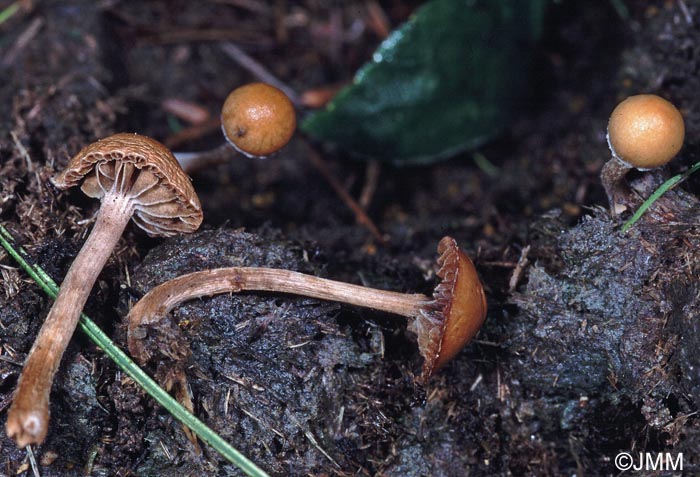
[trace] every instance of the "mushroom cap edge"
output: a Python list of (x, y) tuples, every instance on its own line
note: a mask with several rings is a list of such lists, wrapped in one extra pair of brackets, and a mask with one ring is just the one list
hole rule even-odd
[(147, 169), (162, 181), (160, 186), (170, 192), (183, 209), (189, 220), (183, 223), (188, 232), (194, 232), (204, 219), (200, 202), (189, 177), (182, 169), (170, 150), (159, 142), (149, 137), (133, 133), (117, 133), (92, 143), (84, 147), (72, 158), (61, 172), (51, 178), (51, 182), (60, 190), (64, 190), (79, 184), (93, 169), (97, 163), (102, 161), (107, 162), (121, 160), (132, 164), (139, 169)]

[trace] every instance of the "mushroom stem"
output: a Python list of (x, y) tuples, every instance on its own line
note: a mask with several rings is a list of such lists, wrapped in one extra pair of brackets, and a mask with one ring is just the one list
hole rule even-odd
[(26, 360), (8, 415), (6, 427), (8, 436), (14, 439), (20, 447), (43, 441), (48, 430), (49, 414), (49, 397), (54, 377), (63, 354), (67, 347), (79, 320), (80, 313), (99, 274), (123, 232), (133, 212), (133, 204), (131, 199), (112, 189), (104, 198), (98, 213), (94, 227), (74, 261), (61, 285), (60, 290)]
[(226, 163), (237, 153), (227, 142), (211, 150), (198, 152), (174, 152), (173, 154), (182, 168), (184, 172), (190, 175), (206, 168)]
[(230, 267), (190, 273), (166, 282), (156, 287), (146, 294), (131, 310), (129, 316), (129, 327), (130, 333), (139, 327), (157, 321), (183, 302), (193, 299), (223, 293), (232, 293), (246, 291), (261, 291), (286, 293), (339, 302), (378, 310), (409, 317), (416, 316), (425, 305), (432, 299), (424, 294), (409, 294), (369, 288), (282, 269), (249, 267)]
[(133, 356), (144, 364), (150, 356), (143, 341), (147, 336), (146, 327), (158, 324), (174, 308), (184, 301), (214, 294), (247, 291), (281, 292), (340, 302), (401, 315), (408, 318), (407, 329), (416, 335), (420, 353), (424, 359), (422, 377), (427, 378), (456, 355), (459, 351), (478, 331), (485, 318), (487, 305), (483, 288), (473, 263), (457, 246), (456, 240), (445, 236), (438, 245), (437, 276), (442, 280), (434, 289), (432, 296), (385, 291), (321, 278), (293, 271), (269, 268), (239, 267), (224, 268), (190, 273), (166, 282), (154, 288), (135, 304), (128, 316), (128, 347)]
[(620, 211), (618, 205), (620, 205), (620, 200), (628, 195), (629, 191), (624, 179), (625, 175), (633, 168), (615, 156), (613, 158), (606, 162), (601, 171), (601, 182), (606, 192), (611, 213), (613, 217), (618, 215)]
[(136, 224), (152, 236), (171, 236), (176, 234), (194, 232), (202, 222), (201, 206), (188, 177), (183, 172), (170, 151), (157, 141), (141, 135), (121, 133), (107, 137), (85, 147), (69, 161), (65, 169), (50, 180), (61, 191), (80, 184), (82, 191), (88, 196), (101, 199), (102, 204), (97, 215), (96, 222), (84, 245), (69, 269), (53, 305), (26, 360), (8, 416), (6, 431), (21, 447), (43, 441), (48, 431), (50, 393), (53, 380), (93, 285), (132, 216)]

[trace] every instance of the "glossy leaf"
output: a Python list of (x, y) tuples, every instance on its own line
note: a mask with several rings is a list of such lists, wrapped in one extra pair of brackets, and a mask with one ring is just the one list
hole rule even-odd
[(341, 91), (326, 109), (312, 114), (302, 125), (302, 129), (316, 138), (334, 143), (355, 155), (377, 158), (400, 164), (427, 162), (482, 144), (503, 129), (522, 91), (528, 68), (531, 45), (539, 34), (545, 0), (434, 0), (421, 8), (401, 27), (392, 33), (375, 52), (371, 61), (358, 72), (352, 84)]

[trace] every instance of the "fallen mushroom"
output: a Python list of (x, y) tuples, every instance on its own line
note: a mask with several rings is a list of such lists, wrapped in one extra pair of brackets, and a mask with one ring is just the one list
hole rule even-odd
[(48, 430), (50, 389), (62, 356), (78, 323), (80, 313), (99, 274), (122, 234), (130, 218), (151, 236), (167, 236), (195, 231), (202, 222), (201, 206), (190, 181), (168, 149), (156, 141), (136, 134), (116, 134), (87, 146), (74, 156), (64, 170), (51, 180), (58, 189), (67, 189), (82, 182), (81, 188), (88, 196), (101, 199), (102, 204), (91, 232), (66, 275), (53, 305), (26, 360), (8, 415), (6, 433), (21, 447), (43, 441)]
[(192, 173), (210, 166), (226, 162), (231, 156), (231, 146), (240, 153), (253, 158), (264, 158), (276, 152), (286, 145), (293, 135), (296, 127), (296, 119), (294, 107), (288, 97), (279, 89), (264, 83), (251, 83), (232, 90), (222, 106), (221, 121), (222, 131), (227, 142), (213, 150), (195, 153), (174, 153), (186, 173)]
[(620, 103), (612, 112), (608, 126), (607, 138), (612, 157), (604, 166), (601, 172), (601, 180), (607, 195), (612, 215), (617, 215), (621, 199), (629, 192), (624, 183), (624, 176), (633, 168), (643, 171), (663, 166), (676, 156), (683, 144), (685, 131), (683, 117), (674, 105), (661, 97), (650, 94), (643, 94), (629, 97)]
[(438, 275), (441, 281), (434, 290), (432, 297), (421, 294), (407, 294), (370, 288), (321, 278), (297, 272), (282, 269), (247, 267), (232, 267), (195, 272), (178, 277), (155, 287), (133, 306), (128, 316), (128, 344), (131, 354), (142, 363), (150, 359), (142, 342), (147, 336), (147, 330), (166, 318), (170, 311), (185, 301), (214, 294), (247, 291), (262, 291), (294, 294), (370, 308), (407, 317), (409, 330), (416, 334), (420, 353), (424, 359), (422, 377), (426, 379), (452, 359), (477, 332), (485, 319), (487, 306), (484, 291), (473, 263), (458, 247), (454, 238), (445, 237), (439, 242)]

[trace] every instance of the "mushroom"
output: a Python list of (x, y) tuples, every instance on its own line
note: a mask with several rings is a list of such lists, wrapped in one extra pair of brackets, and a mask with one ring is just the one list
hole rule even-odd
[(195, 231), (202, 222), (201, 206), (190, 181), (167, 148), (155, 140), (135, 134), (117, 134), (96, 142), (82, 149), (52, 181), (57, 188), (66, 189), (82, 182), (81, 188), (88, 196), (101, 199), (101, 205), (91, 232), (63, 280), (57, 297), (27, 357), (8, 415), (6, 432), (21, 447), (43, 441), (47, 433), (49, 417), (49, 396), (53, 380), (62, 356), (77, 325), (80, 313), (99, 274), (118, 241), (130, 218), (151, 236), (167, 236)]
[(286, 145), (293, 135), (296, 127), (296, 119), (294, 107), (289, 99), (281, 90), (264, 83), (251, 83), (235, 89), (228, 96), (223, 105), (221, 116), (222, 131), (227, 142), (221, 146), (210, 151), (195, 153), (175, 153), (176, 157), (185, 171), (191, 173), (212, 165), (226, 162), (231, 156), (231, 151), (228, 145), (232, 146), (239, 152), (251, 158), (264, 158), (276, 152)]
[(185, 301), (214, 294), (247, 291), (262, 291), (294, 294), (370, 308), (407, 317), (409, 330), (416, 334), (420, 353), (424, 359), (422, 377), (426, 379), (452, 359), (477, 332), (485, 319), (487, 307), (484, 291), (473, 263), (458, 247), (453, 237), (443, 237), (438, 246), (438, 275), (441, 281), (434, 290), (432, 297), (421, 294), (407, 294), (370, 288), (321, 278), (293, 271), (272, 268), (232, 267), (195, 272), (178, 277), (155, 287), (135, 304), (128, 315), (128, 344), (131, 354), (143, 364), (149, 357), (143, 342), (147, 335), (147, 328), (159, 324), (170, 311)]
[[(293, 103), (283, 91), (266, 83), (251, 83), (233, 90), (226, 99), (222, 109), (221, 124), (226, 143), (211, 150), (199, 152), (174, 152), (175, 156), (187, 174), (192, 174), (207, 168), (225, 163), (232, 158), (232, 148), (250, 158), (264, 158), (277, 152), (289, 142), (296, 128), (296, 118)], [(363, 224), (380, 243), (385, 243), (387, 239), (379, 230), (363, 209), (331, 172), (318, 153), (311, 149), (306, 157), (340, 197), (354, 213), (358, 223)]]
[(629, 97), (616, 106), (610, 117), (607, 130), (607, 140), (613, 158), (605, 164), (601, 172), (601, 180), (605, 189), (613, 216), (619, 212), (618, 200), (626, 196), (629, 192), (623, 181), (625, 176), (630, 169), (635, 168), (641, 171), (653, 169), (667, 164), (681, 149), (684, 139), (685, 129), (682, 115), (672, 103), (658, 96), (650, 94), (644, 94)]

